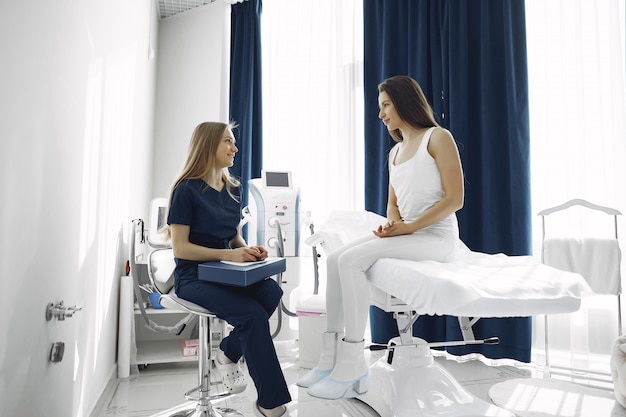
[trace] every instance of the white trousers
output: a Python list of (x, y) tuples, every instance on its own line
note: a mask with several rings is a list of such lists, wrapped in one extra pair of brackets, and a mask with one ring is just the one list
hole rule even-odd
[(451, 261), (455, 258), (458, 251), (459, 241), (458, 237), (425, 230), (421, 230), (410, 235), (380, 238), (374, 235), (364, 237), (348, 244), (330, 253), (327, 260), (327, 283), (326, 296), (327, 318), (327, 332), (345, 332), (345, 340), (355, 342), (363, 340), (370, 305), (369, 282), (366, 277), (366, 271), (380, 258), (395, 258), (419, 261), (424, 260), (430, 260), (444, 262)]

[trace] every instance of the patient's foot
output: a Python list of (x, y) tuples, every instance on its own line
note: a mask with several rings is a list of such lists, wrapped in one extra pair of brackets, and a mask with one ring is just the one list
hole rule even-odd
[(331, 373), (332, 369), (321, 370), (316, 367), (307, 372), (307, 373), (297, 380), (296, 385), (304, 388), (308, 388), (318, 382)]

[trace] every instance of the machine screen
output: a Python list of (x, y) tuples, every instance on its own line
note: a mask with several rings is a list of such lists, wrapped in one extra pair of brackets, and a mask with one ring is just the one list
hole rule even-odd
[(268, 172), (270, 171), (264, 173), (265, 185), (267, 187), (282, 187), (291, 188), (289, 172)]
[(158, 208), (158, 216), (157, 231), (162, 229), (166, 224), (167, 212), (166, 214), (167, 207), (161, 206), (159, 207)]

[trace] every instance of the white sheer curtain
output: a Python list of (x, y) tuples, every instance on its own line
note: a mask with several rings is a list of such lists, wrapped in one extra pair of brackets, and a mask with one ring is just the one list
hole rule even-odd
[[(616, 208), (626, 214), (626, 114), (624, 56), (624, 0), (526, 0), (526, 12), (530, 93), (531, 159), (533, 212), (559, 204), (571, 198), (583, 198), (595, 203)], [(316, 224), (321, 224), (332, 209), (360, 209), (363, 205), (362, 3), (357, 0), (264, 0), (262, 19), (263, 53), (264, 169), (290, 170), (302, 190), (302, 209), (311, 211)], [(599, 296), (587, 301), (581, 313), (550, 317), (550, 344), (552, 361), (567, 366), (606, 369), (606, 357), (617, 334), (615, 303), (612, 298)], [(567, 218), (550, 224), (553, 235), (598, 235), (611, 232), (609, 224), (594, 220), (584, 223)], [(535, 320), (535, 351), (541, 352), (543, 345), (543, 320)], [(540, 254), (541, 225), (538, 216), (533, 224), (534, 254)], [(620, 237), (626, 236), (626, 218), (622, 218), (619, 229)], [(621, 239), (621, 247), (626, 251), (626, 241)]]
[[(573, 198), (582, 198), (597, 204), (615, 208), (626, 214), (626, 123), (624, 53), (624, 0), (564, 0), (558, 1), (526, 0), (526, 12), (529, 72), (532, 193), (534, 213)], [(550, 317), (550, 353), (560, 365), (592, 369), (596, 367), (607, 371), (606, 357), (617, 334), (616, 304), (613, 297), (600, 296), (589, 299), (578, 314)], [(564, 217), (546, 219), (552, 236), (611, 236), (612, 224), (593, 217), (584, 224), (573, 219), (582, 212), (574, 210), (565, 212)], [(540, 254), (541, 226), (538, 217), (533, 228), (535, 254)], [(541, 351), (543, 330), (542, 322), (535, 320), (536, 347)], [(621, 218), (619, 233), (623, 238), (626, 219)], [(625, 241), (621, 239), (622, 249), (626, 248)]]
[(359, 0), (263, 0), (262, 20), (263, 80), (264, 170), (292, 170), (293, 181), (301, 186), (301, 206), (304, 211), (310, 211), (316, 225), (321, 225), (329, 212), (334, 209), (362, 209), (364, 205), (363, 144), (363, 46), (362, 5)]

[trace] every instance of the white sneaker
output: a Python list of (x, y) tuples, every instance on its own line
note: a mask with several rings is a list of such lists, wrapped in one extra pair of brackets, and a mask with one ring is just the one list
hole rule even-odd
[(247, 383), (246, 378), (238, 363), (231, 362), (223, 365), (220, 361), (220, 356), (228, 360), (224, 354), (220, 350), (214, 362), (217, 370), (221, 376), (222, 382), (227, 391), (232, 394), (242, 393), (247, 387)]

